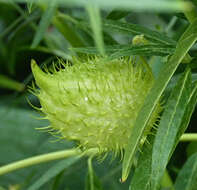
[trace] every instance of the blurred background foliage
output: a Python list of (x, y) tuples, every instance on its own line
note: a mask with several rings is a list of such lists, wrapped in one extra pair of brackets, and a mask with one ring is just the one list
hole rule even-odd
[[(58, 141), (49, 134), (41, 132), (34, 128), (47, 125), (47, 121), (36, 119), (39, 116), (28, 103), (26, 97), (31, 101), (33, 105), (39, 106), (37, 99), (28, 92), (27, 87), (31, 85), (32, 77), (30, 66), (30, 60), (35, 59), (40, 66), (49, 65), (58, 59), (72, 61), (72, 56), (76, 55), (80, 57), (83, 53), (96, 54), (112, 54), (118, 57), (126, 55), (146, 55), (152, 67), (154, 74), (157, 76), (162, 64), (167, 60), (167, 56), (172, 54), (174, 50), (176, 42), (189, 24), (181, 10), (187, 5), (183, 1), (145, 0), (138, 4), (133, 1), (97, 1), (98, 7), (90, 1), (69, 1), (59, 4), (55, 1), (41, 1), (37, 4), (24, 1), (0, 0), (0, 165), (2, 165), (31, 156), (43, 153), (69, 148), (74, 146), (74, 144), (66, 141)], [(22, 189), (41, 189), (52, 190), (59, 189), (63, 190), (80, 189), (91, 189), (87, 184), (88, 178), (88, 169), (86, 159), (68, 159), (66, 162), (60, 161), (39, 165), (8, 174), (4, 176), (0, 176), (0, 183), (1, 189), (17, 190)], [(101, 163), (95, 161), (93, 165), (96, 175), (95, 180), (97, 189), (109, 189), (113, 190), (128, 189), (130, 178), (126, 183), (122, 184), (118, 181), (121, 176), (121, 164), (118, 159), (111, 162), (111, 156)], [(168, 171), (174, 181), (178, 173), (189, 156), (197, 151), (197, 142), (190, 143), (180, 143), (168, 165)], [(132, 40), (135, 35), (144, 34), (148, 40), (155, 42), (154, 46), (142, 47), (138, 51), (131, 49)], [(194, 59), (189, 63), (192, 69), (192, 80), (197, 81), (197, 73), (196, 58), (197, 46), (195, 45), (191, 48), (190, 54)], [(173, 87), (177, 76), (187, 67), (183, 64), (181, 64), (166, 91), (166, 96)], [(197, 132), (195, 127), (196, 119), (196, 112), (194, 112), (187, 132)], [(35, 186), (30, 188), (39, 178), (41, 182)], [(120, 23), (125, 23), (136, 24), (129, 27)], [(47, 177), (47, 172), (54, 175)], [(193, 0), (193, 4), (197, 4), (197, 0)], [(164, 38), (166, 43), (161, 43)], [(55, 174), (54, 171), (60, 171)]]

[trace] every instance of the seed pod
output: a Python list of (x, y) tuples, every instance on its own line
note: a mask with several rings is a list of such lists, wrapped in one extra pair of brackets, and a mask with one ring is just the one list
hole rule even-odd
[[(64, 69), (53, 70), (52, 74), (48, 72), (46, 73), (39, 68), (33, 60), (32, 65), (32, 70), (37, 86), (40, 88), (36, 94), (40, 101), (41, 105), (41, 110), (50, 122), (50, 128), (61, 133), (62, 138), (69, 140), (74, 140), (78, 142), (79, 146), (85, 149), (97, 148), (102, 152), (114, 151), (115, 153), (122, 151), (128, 143), (129, 136), (134, 125), (137, 116), (143, 104), (144, 100), (154, 81), (152, 73), (143, 64), (135, 62), (127, 58), (116, 59), (106, 63), (100, 58), (91, 58), (84, 62), (74, 61), (73, 65), (64, 64)], [(147, 129), (144, 133), (145, 136), (153, 126), (161, 110), (161, 106), (158, 104), (148, 124)]]

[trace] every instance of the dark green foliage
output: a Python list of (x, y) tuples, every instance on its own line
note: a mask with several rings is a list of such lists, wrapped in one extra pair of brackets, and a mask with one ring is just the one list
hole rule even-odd
[[(197, 154), (196, 142), (179, 142), (184, 133), (196, 133), (196, 113), (195, 109), (197, 101), (197, 70), (196, 61), (197, 47), (196, 43), (197, 37), (197, 0), (184, 1), (168, 0), (140, 0), (136, 1), (128, 0), (119, 1), (115, 0), (97, 0), (93, 1), (79, 0), (43, 0), (39, 1), (21, 0), (0, 0), (0, 171), (2, 166), (18, 160), (55, 151), (68, 149), (77, 146), (77, 142), (68, 142), (64, 140), (58, 140), (50, 134), (35, 129), (49, 125), (48, 121), (41, 119), (40, 115), (34, 111), (28, 103), (27, 98), (36, 108), (40, 106), (38, 100), (28, 92), (28, 85), (32, 86), (32, 75), (30, 67), (30, 60), (34, 58), (41, 68), (53, 68), (52, 62), (56, 65), (60, 61), (68, 62), (72, 65), (74, 56), (87, 61), (87, 56), (102, 56), (104, 61), (108, 61), (125, 56), (139, 60), (152, 69), (155, 76), (154, 86), (146, 98), (142, 109), (135, 122), (128, 145), (124, 152), (124, 156), (121, 162), (119, 156), (111, 158), (109, 154), (104, 161), (100, 162), (101, 156), (92, 163), (92, 158), (72, 157), (63, 160), (41, 164), (0, 176), (0, 190), (79, 190), (83, 189), (88, 190), (164, 190), (168, 188), (175, 190), (197, 190)], [(141, 138), (147, 128), (147, 124), (159, 100), (163, 102), (163, 111), (160, 115), (157, 125), (150, 133), (146, 140)], [(122, 181), (129, 177), (125, 183), (120, 183), (122, 169)], [(186, 140), (191, 141), (191, 137)]]

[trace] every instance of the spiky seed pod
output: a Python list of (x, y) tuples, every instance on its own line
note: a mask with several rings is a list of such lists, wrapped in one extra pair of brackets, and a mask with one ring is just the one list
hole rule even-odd
[[(54, 70), (52, 74), (48, 72), (44, 73), (36, 64), (35, 62), (32, 62), (32, 71), (37, 85), (40, 89), (36, 94), (40, 100), (41, 106), (41, 111), (46, 115), (46, 119), (50, 120), (50, 128), (61, 133), (62, 138), (69, 140), (74, 140), (78, 141), (80, 147), (85, 149), (94, 148), (98, 148), (102, 152), (115, 151), (116, 153), (124, 149), (127, 144), (130, 133), (134, 125), (137, 116), (143, 104), (144, 100), (154, 81), (152, 74), (142, 63), (135, 63), (127, 58), (118, 59), (108, 62), (103, 62), (101, 58), (94, 58), (84, 62), (75, 61), (73, 65), (74, 66), (64, 65), (64, 69)], [(161, 109), (160, 105), (158, 105), (153, 113), (148, 125), (146, 133), (154, 124)]]

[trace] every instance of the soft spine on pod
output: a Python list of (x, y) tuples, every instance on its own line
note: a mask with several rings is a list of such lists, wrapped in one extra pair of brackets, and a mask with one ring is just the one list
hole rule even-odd
[[(146, 96), (153, 84), (154, 80), (151, 72), (143, 64), (135, 62), (127, 58), (116, 59), (108, 62), (102, 61), (102, 58), (90, 58), (85, 62), (74, 61), (73, 65), (64, 64), (64, 68), (54, 69), (52, 73), (48, 72), (46, 73), (41, 70), (33, 60), (31, 65), (33, 74), (37, 85), (40, 89), (35, 90), (36, 94), (40, 101), (41, 105), (41, 111), (46, 115), (46, 119), (50, 120), (50, 128), (56, 132), (60, 133), (62, 138), (69, 140), (76, 140), (81, 148), (87, 149), (92, 148), (98, 148), (102, 154), (102, 152), (114, 151), (116, 153), (121, 152), (126, 146), (137, 116), (142, 106)], [(160, 104), (158, 104), (148, 124), (147, 129), (144, 133), (145, 137), (155, 123), (161, 110)]]

